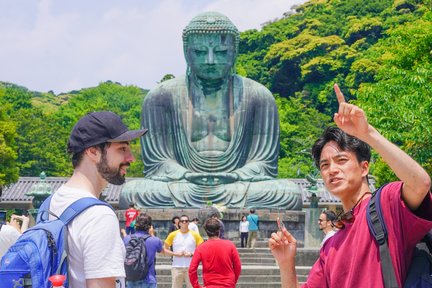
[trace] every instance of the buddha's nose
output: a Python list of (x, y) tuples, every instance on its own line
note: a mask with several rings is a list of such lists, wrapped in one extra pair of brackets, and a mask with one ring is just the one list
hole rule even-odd
[(214, 53), (213, 49), (209, 49), (208, 51), (207, 60), (207, 64), (215, 64)]

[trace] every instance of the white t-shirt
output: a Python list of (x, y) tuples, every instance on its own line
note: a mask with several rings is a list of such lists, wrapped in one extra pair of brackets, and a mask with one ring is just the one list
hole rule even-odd
[(331, 230), (325, 235), (325, 236), (321, 243), (321, 248), (327, 240), (333, 236), (334, 236), (337, 231)]
[[(183, 234), (180, 229), (170, 233), (165, 241), (168, 246), (172, 246), (174, 252), (178, 252), (185, 251), (193, 254), (197, 246), (203, 243), (203, 239), (199, 234), (194, 231), (189, 230), (189, 231)], [(173, 256), (172, 267), (183, 267), (181, 268), (189, 267), (192, 257), (181, 257)]]
[(247, 221), (240, 221), (239, 228), (239, 232), (244, 232), (242, 233), (249, 232), (248, 226), (249, 228), (249, 222)]
[[(125, 273), (124, 269), (125, 247), (119, 233), (120, 229), (118, 220), (113, 210), (106, 206), (96, 205), (85, 210), (75, 218), (68, 226), (68, 253), (69, 275), (69, 287), (74, 288), (86, 287), (86, 279), (116, 277), (121, 283), (121, 287), (125, 287), (124, 282)], [(85, 197), (91, 197), (95, 198), (90, 192), (83, 190), (71, 188), (63, 185), (57, 190), (52, 198), (50, 206), (50, 210), (58, 216), (71, 204), (78, 199)]]
[(199, 231), (199, 229), (195, 222), (193, 222), (193, 221), (189, 223), (188, 228), (190, 230), (197, 232), (199, 234), (200, 234)]
[(9, 225), (5, 224), (3, 224), (0, 231), (0, 258), (6, 253), (10, 246), (14, 244), (21, 234), (13, 227)]

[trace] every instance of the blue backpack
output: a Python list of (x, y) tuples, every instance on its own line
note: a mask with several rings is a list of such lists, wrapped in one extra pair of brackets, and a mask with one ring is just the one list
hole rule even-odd
[[(48, 210), (51, 202), (52, 195), (41, 204), (37, 218), (36, 225), (26, 230), (10, 248), (2, 258), (0, 264), (0, 287), (5, 288), (22, 288), (27, 287), (48, 288), (52, 287), (48, 279), (51, 276), (57, 274), (67, 275), (67, 239), (68, 235), (67, 224), (83, 211), (88, 208), (95, 205), (104, 205), (112, 208), (109, 204), (92, 197), (79, 199), (66, 208), (64, 212), (58, 217)], [(58, 218), (54, 220), (48, 220), (50, 214)], [(63, 287), (68, 287), (68, 281), (67, 277)]]
[[(387, 240), (388, 238), (387, 230), (382, 213), (380, 199), (381, 192), (384, 185), (377, 190), (372, 196), (369, 202), (366, 215), (369, 229), (379, 246), (380, 257), (381, 261), (381, 269), (385, 287), (388, 288), (398, 287), (398, 286), (391, 258)], [(432, 234), (430, 231), (416, 247), (415, 247), (405, 282), (403, 287), (408, 288), (432, 288)]]

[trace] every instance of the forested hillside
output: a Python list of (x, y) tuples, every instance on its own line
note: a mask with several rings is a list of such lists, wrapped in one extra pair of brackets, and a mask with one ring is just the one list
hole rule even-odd
[[(284, 18), (263, 27), (262, 31), (251, 30), (242, 33), (240, 47), (241, 53), (237, 65), (239, 72), (264, 84), (276, 95), (283, 99), (279, 99), (282, 129), (280, 175), (292, 177), (297, 169), (302, 177), (312, 164), (302, 151), (308, 151), (317, 134), (338, 108), (332, 85), (338, 83), (346, 97), (366, 110), (370, 122), (383, 134), (415, 158), (432, 174), (432, 11), (432, 1), (410, 0), (364, 0), (330, 1), (316, 0), (297, 7), (294, 14), (286, 13)], [(372, 171), (381, 183), (395, 178), (387, 166), (375, 155)]]
[[(263, 83), (274, 93), (279, 109), (281, 124), (281, 145), (279, 167), (279, 177), (303, 177), (314, 170), (309, 153), (309, 149), (324, 127), (332, 123), (331, 118), (338, 105), (332, 89), (334, 82), (338, 83), (348, 99), (366, 110), (370, 122), (387, 137), (415, 158), (432, 174), (432, 0), (412, 0), (406, 1), (372, 0), (320, 1), (316, 0), (297, 7), (293, 11), (285, 13), (283, 18), (267, 24), (260, 30), (251, 30), (241, 33), (240, 51), (237, 67), (238, 73)], [(71, 172), (71, 165), (65, 150), (68, 135), (74, 123), (85, 113), (95, 110), (111, 110), (121, 115), (128, 126), (134, 129), (139, 127), (141, 104), (147, 92), (141, 88), (110, 82), (102, 83), (97, 87), (89, 88), (58, 95), (28, 91), (25, 87), (0, 82), (0, 186), (16, 181), (18, 176), (37, 176), (43, 170), (50, 176), (68, 176)], [(376, 155), (371, 170), (380, 183), (395, 177)], [(131, 167), (129, 176), (142, 176), (142, 163), (138, 161)], [(139, 143), (135, 143), (133, 149), (139, 155)]]
[[(119, 114), (127, 125), (133, 129), (138, 129), (140, 125), (141, 104), (147, 91), (133, 86), (123, 86), (117, 83), (107, 82), (101, 84), (97, 87), (83, 89), (79, 91), (73, 91), (66, 94), (54, 95), (50, 93), (29, 92), (26, 88), (7, 83), (0, 83), (0, 152), (1, 156), (0, 179), (4, 179), (3, 184), (16, 180), (19, 172), (19, 176), (37, 176), (44, 170), (48, 176), (69, 176), (72, 171), (71, 163), (66, 152), (67, 139), (73, 126), (81, 116), (91, 111), (104, 110), (109, 110)], [(141, 161), (137, 161), (130, 169), (133, 175), (142, 175), (143, 166)], [(140, 152), (139, 142), (135, 142), (132, 147), (137, 156)], [(3, 153), (3, 149), (8, 149), (9, 153)]]

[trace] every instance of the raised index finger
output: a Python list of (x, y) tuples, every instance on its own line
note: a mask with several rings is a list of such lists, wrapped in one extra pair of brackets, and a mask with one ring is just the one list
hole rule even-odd
[(337, 84), (334, 84), (334, 88), (337, 98), (339, 104), (344, 103), (346, 102), (344, 97), (340, 89)]

